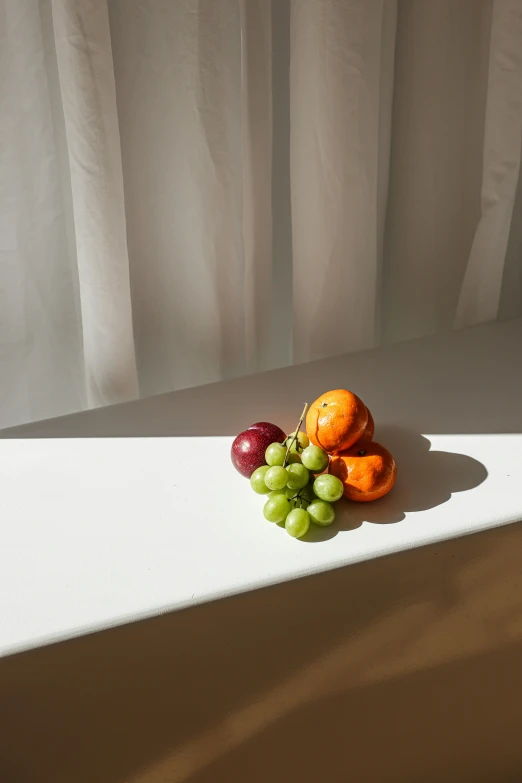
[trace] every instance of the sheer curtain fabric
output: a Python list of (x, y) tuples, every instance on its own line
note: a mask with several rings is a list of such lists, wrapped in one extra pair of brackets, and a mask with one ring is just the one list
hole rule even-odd
[(0, 427), (178, 388), (519, 314), (522, 309), (522, 0), (146, 0), (0, 0)]

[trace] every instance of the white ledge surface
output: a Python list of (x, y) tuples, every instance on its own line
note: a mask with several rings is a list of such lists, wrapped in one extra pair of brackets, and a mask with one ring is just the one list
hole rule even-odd
[[(0, 523), (3, 537), (0, 555), (0, 654), (6, 654), (209, 600), (522, 519), (522, 420), (521, 321), (515, 321), (295, 367), (63, 418), (2, 433), (0, 440)], [(338, 522), (309, 541), (297, 541), (262, 518), (263, 501), (233, 469), (228, 456), (234, 434), (256, 420), (271, 420), (290, 430), (305, 401), (334, 386), (346, 386), (361, 394), (377, 418), (376, 438), (395, 452), (399, 470), (398, 484), (388, 497), (371, 505), (342, 503)], [(105, 433), (118, 437), (85, 437)]]

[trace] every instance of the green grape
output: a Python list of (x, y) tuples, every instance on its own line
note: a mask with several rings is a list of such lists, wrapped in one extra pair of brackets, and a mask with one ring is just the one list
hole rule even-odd
[(307, 448), (310, 443), (309, 437), (308, 436), (305, 432), (301, 431), (299, 431), (297, 438), (299, 442), (300, 447), (303, 449)]
[(295, 464), (301, 463), (301, 456), (297, 453), (293, 451), (290, 451), (288, 457), (287, 462), (290, 464), (296, 463)]
[[(306, 433), (302, 431), (299, 431), (291, 447), (291, 451), (301, 451), (309, 445), (309, 439)], [(286, 441), (288, 445), (294, 437), (295, 431), (287, 437)]]
[(305, 487), (300, 490), (299, 495), (302, 499), (306, 500), (309, 503), (315, 500), (316, 496), (313, 490), (313, 485), (309, 482)]
[(304, 536), (308, 531), (310, 523), (310, 517), (307, 511), (302, 508), (295, 508), (287, 515), (285, 523), (285, 528), (290, 535), (297, 538)]
[(329, 462), (329, 458), (327, 453), (317, 446), (313, 445), (308, 445), (302, 453), (301, 457), (303, 465), (309, 470), (318, 474), (327, 468)]
[(267, 447), (265, 454), (265, 460), (269, 466), (283, 466), (285, 458), (286, 452), (286, 448), (280, 443), (272, 443)]
[(287, 468), (287, 487), (298, 490), (306, 486), (309, 479), (309, 471), (301, 464), (296, 463), (294, 464), (290, 464)]
[(298, 443), (299, 442), (295, 441), (290, 445), (291, 440), (291, 436), (288, 436), (286, 440), (285, 441), (285, 447), (290, 447), (290, 453), (297, 453), (298, 451)]
[(263, 511), (265, 517), (268, 521), (276, 523), (282, 522), (285, 520), (292, 508), (291, 504), (284, 494), (278, 494), (268, 498), (265, 504)]
[(265, 475), (269, 469), (269, 465), (265, 465), (256, 469), (253, 473), (250, 479), (250, 483), (253, 490), (258, 494), (266, 494), (270, 492), (270, 489), (266, 485), (264, 479)]
[(324, 527), (328, 526), (333, 523), (335, 516), (335, 512), (333, 507), (329, 502), (317, 499), (310, 503), (307, 509), (311, 519), (315, 524)]
[(320, 499), (331, 503), (339, 500), (343, 493), (343, 484), (337, 477), (330, 474), (321, 474), (315, 479), (313, 487), (316, 496)]
[(285, 489), (270, 492), (268, 498), (276, 497), (274, 496), (278, 495), (282, 495), (287, 498), (290, 504), (290, 510), (296, 506), (296, 501), (295, 497), (297, 492), (293, 490), (291, 494), (287, 494), (289, 490)]
[(273, 466), (269, 468), (264, 477), (266, 486), (271, 490), (275, 490), (284, 489), (288, 480), (288, 474), (285, 468), (281, 466)]
[(311, 500), (316, 499), (312, 491), (308, 492), (306, 487), (303, 489), (298, 490), (287, 486), (285, 491), (287, 496), (289, 500), (293, 501), (294, 506), (300, 507), (303, 504), (308, 504)]

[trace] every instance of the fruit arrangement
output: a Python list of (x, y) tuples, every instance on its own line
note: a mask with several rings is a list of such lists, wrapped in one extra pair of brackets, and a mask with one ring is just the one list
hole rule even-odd
[[(253, 490), (258, 494), (267, 496), (263, 512), (268, 521), (284, 525), (290, 536), (300, 538), (307, 534), (311, 523), (323, 527), (331, 525), (336, 517), (333, 504), (343, 497), (358, 502), (369, 502), (382, 497), (389, 492), (395, 483), (396, 467), (393, 457), (384, 447), (373, 441), (374, 422), (370, 412), (359, 397), (347, 390), (339, 389), (322, 394), (310, 407), (305, 406), (295, 431), (287, 436), (278, 426), (265, 422), (256, 423), (237, 436), (232, 445), (231, 458), (234, 465), (241, 474), (249, 479)], [(300, 430), (306, 416), (306, 432)]]

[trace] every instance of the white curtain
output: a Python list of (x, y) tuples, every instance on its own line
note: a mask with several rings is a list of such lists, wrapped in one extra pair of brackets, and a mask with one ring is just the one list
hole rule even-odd
[(0, 0), (0, 427), (371, 346), (522, 313), (522, 0), (146, 0)]

